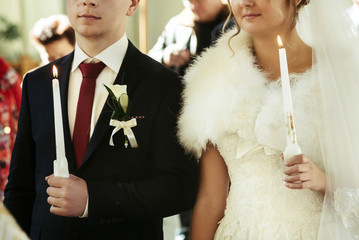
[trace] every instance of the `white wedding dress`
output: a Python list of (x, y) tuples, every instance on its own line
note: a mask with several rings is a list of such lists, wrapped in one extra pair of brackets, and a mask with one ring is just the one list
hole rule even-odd
[[(320, 222), (322, 201), (321, 194), (308, 190), (293, 190), (286, 188), (283, 184), (283, 162), (280, 157), (280, 149), (284, 149), (284, 132), (284, 123), (280, 120), (283, 116), (281, 100), (281, 89), (279, 83), (272, 83), (264, 88), (263, 101), (259, 107), (257, 118), (251, 120), (255, 122), (254, 135), (259, 144), (245, 153), (237, 159), (237, 150), (236, 146), (239, 139), (238, 134), (226, 134), (217, 142), (217, 146), (227, 165), (231, 181), (231, 185), (224, 218), (220, 223), (215, 239), (220, 240), (224, 239), (228, 240), (251, 239), (256, 240), (261, 239), (276, 240), (289, 239), (293, 240), (300, 239), (317, 239), (318, 230)], [(303, 152), (309, 155), (314, 162), (322, 167), (319, 142), (315, 132), (315, 124), (310, 120), (316, 118), (313, 106), (317, 100), (314, 95), (308, 97), (307, 91), (315, 93), (314, 87), (304, 83), (311, 80), (306, 79), (310, 74), (306, 73), (296, 79), (303, 84), (293, 83), (292, 88), (295, 93), (293, 101), (306, 105), (295, 108), (295, 114), (299, 119), (297, 120), (298, 136)], [(306, 101), (298, 97), (302, 95), (310, 98)], [(254, 107), (251, 103), (245, 107)], [(302, 143), (305, 138), (307, 144)], [(309, 122), (302, 121), (307, 119)], [(282, 145), (283, 147), (275, 147)]]
[[(290, 190), (283, 185), (284, 169), (280, 154), (285, 149), (286, 143), (281, 85), (279, 81), (273, 82), (268, 81), (263, 73), (257, 68), (252, 52), (252, 43), (250, 37), (243, 32), (231, 40), (231, 45), (235, 52), (233, 56), (227, 45), (228, 39), (235, 32), (229, 32), (219, 43), (217, 47), (206, 52), (189, 72), (186, 77), (186, 88), (184, 92), (184, 108), (179, 121), (179, 137), (181, 142), (187, 150), (193, 152), (198, 158), (208, 142), (215, 144), (223, 157), (228, 168), (231, 184), (224, 217), (220, 222), (215, 236), (216, 240), (230, 240), (263, 239), (274, 240), (317, 239), (320, 222), (323, 198), (322, 194), (308, 190)], [(322, 158), (318, 132), (320, 99), (318, 83), (312, 80), (312, 69), (304, 73), (291, 75), (293, 105), (298, 141), (303, 153), (307, 155), (318, 167), (323, 168)]]
[(217, 231), (215, 239), (221, 240), (258, 239), (278, 240), (287, 239), (317, 239), (318, 230), (320, 221), (322, 200), (320, 196), (308, 190), (302, 190), (302, 192), (290, 190), (285, 188), (282, 183), (282, 178), (283, 174), (281, 161), (277, 155), (267, 155), (261, 145), (246, 154), (238, 163), (226, 161), (231, 175), (231, 188), (227, 202), (227, 206), (225, 216), (221, 222)]

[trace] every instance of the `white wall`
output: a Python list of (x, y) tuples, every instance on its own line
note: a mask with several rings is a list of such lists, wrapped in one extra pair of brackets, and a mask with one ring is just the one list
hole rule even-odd
[[(18, 25), (21, 23), (20, 18), (20, 14), (19, 1), (17, 0), (13, 0), (9, 1), (5, 0), (0, 0), (0, 15), (4, 17), (9, 20), (9, 21)], [(10, 55), (12, 59), (16, 58), (21, 54), (22, 50), (22, 42), (19, 40), (10, 43), (6, 41), (2, 40), (0, 40), (0, 55), (9, 58)]]
[(21, 39), (10, 43), (3, 40), (0, 44), (0, 54), (11, 60), (15, 60), (24, 54), (33, 56), (37, 58), (37, 53), (29, 40), (29, 32), (34, 22), (40, 18), (49, 16), (53, 14), (62, 13), (64, 12), (64, 5), (62, 0), (0, 0), (0, 15), (5, 17), (12, 22), (18, 25), (20, 29), (21, 33)]
[(150, 49), (154, 45), (157, 40), (158, 36), (160, 35), (169, 19), (174, 16), (181, 12), (183, 8), (182, 0), (149, 0), (148, 7), (148, 15), (149, 35), (148, 37), (149, 41), (148, 45)]

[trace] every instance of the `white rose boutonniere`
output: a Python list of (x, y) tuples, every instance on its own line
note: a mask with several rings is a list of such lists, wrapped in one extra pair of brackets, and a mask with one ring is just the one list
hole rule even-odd
[(127, 94), (127, 85), (110, 85), (108, 86), (104, 85), (109, 93), (110, 97), (107, 102), (113, 111), (110, 122), (110, 126), (115, 127), (111, 135), (109, 144), (114, 147), (113, 135), (121, 129), (123, 129), (125, 137), (125, 142), (124, 144), (127, 149), (129, 143), (132, 148), (137, 148), (138, 146), (135, 136), (131, 128), (137, 126), (137, 122), (135, 118), (131, 118), (129, 114), (130, 106), (129, 102), (129, 98)]

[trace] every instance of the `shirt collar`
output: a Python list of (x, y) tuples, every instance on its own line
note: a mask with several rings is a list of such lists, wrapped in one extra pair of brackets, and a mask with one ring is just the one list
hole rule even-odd
[(71, 72), (75, 71), (79, 65), (81, 63), (88, 59), (93, 60), (91, 59), (96, 59), (102, 62), (108, 67), (115, 72), (118, 73), (122, 64), (124, 58), (128, 47), (128, 40), (126, 34), (124, 34), (124, 36), (119, 40), (101, 52), (93, 58), (91, 58), (79, 47), (77, 43), (76, 44), (74, 54), (74, 58), (73, 60)]

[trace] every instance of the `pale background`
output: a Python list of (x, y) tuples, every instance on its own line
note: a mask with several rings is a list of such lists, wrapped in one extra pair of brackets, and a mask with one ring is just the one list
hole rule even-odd
[[(24, 58), (38, 61), (41, 59), (29, 40), (29, 32), (34, 22), (41, 18), (60, 13), (65, 13), (65, 0), (0, 0), (0, 16), (6, 17), (6, 19), (16, 24), (20, 28), (21, 34), (21, 38), (17, 40), (9, 42), (9, 41), (0, 40), (0, 55), (14, 64), (18, 63)], [(147, 15), (148, 33), (147, 35), (148, 41), (147, 45), (148, 49), (153, 46), (168, 20), (173, 16), (177, 14), (183, 9), (182, 0), (147, 0)], [(128, 21), (126, 33), (135, 46), (139, 47), (139, 11), (137, 11), (135, 15), (128, 18)], [(139, 7), (143, 4), (142, 0)]]
[[(0, 0), (0, 16), (6, 17), (10, 21), (16, 24), (19, 28), (21, 32), (21, 38), (11, 42), (0, 39), (0, 55), (10, 62), (22, 73), (32, 66), (33, 62), (39, 62), (39, 56), (29, 40), (29, 32), (34, 22), (43, 17), (47, 17), (53, 14), (65, 13), (65, 0)], [(147, 50), (153, 46), (168, 20), (173, 16), (177, 14), (183, 9), (182, 0), (147, 0), (147, 24), (148, 28), (147, 39)], [(128, 21), (126, 33), (135, 46), (140, 47), (139, 9), (134, 16), (128, 18)], [(144, 5), (144, 0), (140, 1), (140, 7)], [(345, 0), (349, 4), (352, 0)], [(142, 50), (145, 51), (142, 44)]]

